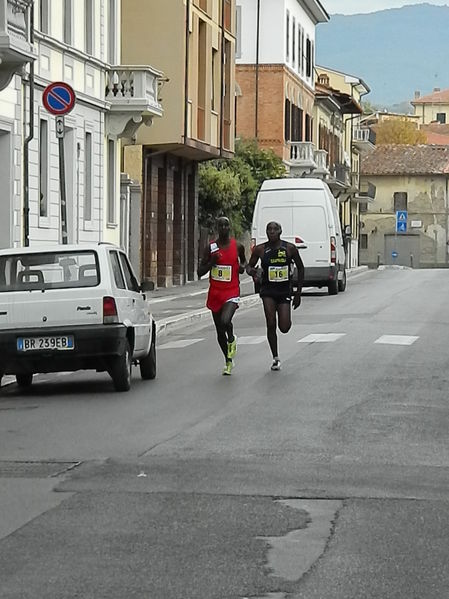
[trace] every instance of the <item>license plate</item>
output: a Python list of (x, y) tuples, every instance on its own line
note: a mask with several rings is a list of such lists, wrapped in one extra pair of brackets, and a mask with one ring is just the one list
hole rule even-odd
[(17, 350), (21, 352), (29, 351), (50, 350), (74, 350), (74, 340), (73, 336), (49, 336), (47, 337), (40, 337), (18, 338), (17, 341)]

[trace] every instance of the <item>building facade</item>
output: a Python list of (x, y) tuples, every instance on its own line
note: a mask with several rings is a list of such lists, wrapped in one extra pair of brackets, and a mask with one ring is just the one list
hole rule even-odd
[(319, 0), (266, 0), (262, 3), (255, 0), (237, 0), (237, 42), (236, 65), (237, 92), (236, 105), (236, 131), (238, 137), (256, 138), (261, 148), (272, 148), (282, 159), (288, 168), (298, 149), (294, 142), (312, 142), (315, 77), (315, 28), (318, 23), (328, 22), (329, 17)]
[[(110, 241), (129, 249), (130, 231), (126, 208), (121, 205), (120, 182), (120, 139), (141, 119), (162, 115), (162, 108), (157, 98), (158, 82), (162, 74), (153, 68), (119, 65), (120, 49), (120, 0), (37, 0), (33, 3), (14, 0), (1, 1), (6, 7), (12, 33), (17, 25), (17, 13), (26, 6), (27, 10), (24, 14), (33, 59), (22, 76), (14, 75), (7, 88), (0, 92), (0, 126), (6, 134), (0, 134), (5, 194), (12, 201), (1, 204), (2, 246)], [(62, 152), (56, 133), (56, 119), (43, 106), (43, 92), (50, 83), (59, 81), (69, 84), (76, 93), (76, 102), (72, 111), (64, 117)], [(64, 189), (66, 198), (66, 223), (63, 227), (62, 199)]]
[(124, 167), (133, 179), (139, 181), (143, 189), (141, 244), (141, 267), (143, 276), (162, 288), (195, 279), (198, 260), (198, 163), (207, 159), (233, 156), (234, 145), (235, 69), (235, 0), (153, 0), (149, 3), (138, 0), (123, 0), (122, 23), (122, 60), (129, 63), (154, 61), (163, 71), (166, 79), (161, 90), (165, 116), (149, 129), (141, 125), (132, 140), (124, 149)]
[(367, 206), (367, 210), (361, 214), (362, 229), (361, 236), (360, 262), (374, 268), (380, 264), (396, 264), (415, 268), (424, 267), (447, 267), (448, 263), (449, 220), (448, 203), (449, 175), (449, 146), (393, 144), (377, 146), (374, 151), (363, 158), (361, 175), (362, 180), (371, 181), (376, 185), (376, 201)]

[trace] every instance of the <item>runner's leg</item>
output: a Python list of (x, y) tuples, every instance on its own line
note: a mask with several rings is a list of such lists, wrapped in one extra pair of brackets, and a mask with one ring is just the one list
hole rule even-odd
[(266, 321), (267, 333), (267, 337), (269, 345), (273, 358), (278, 357), (278, 350), (276, 328), (276, 303), (274, 299), (269, 297), (262, 297)]
[(222, 313), (223, 307), (220, 311), (216, 312), (212, 312), (212, 314), (217, 334), (217, 340), (220, 347), (226, 359), (227, 359), (227, 342), (226, 329), (223, 323), (222, 317)]
[(290, 330), (291, 326), (291, 307), (290, 303), (285, 302), (277, 304), (278, 326), (280, 331), (285, 334)]
[(238, 304), (234, 302), (226, 302), (223, 307), (221, 311), (221, 315), (222, 323), (227, 335), (227, 341), (230, 342), (234, 339), (232, 319), (237, 308)]

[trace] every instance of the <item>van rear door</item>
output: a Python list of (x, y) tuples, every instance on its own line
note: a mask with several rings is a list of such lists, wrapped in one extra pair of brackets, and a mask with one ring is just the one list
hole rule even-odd
[(301, 204), (294, 207), (292, 211), (292, 237), (283, 237), (297, 246), (305, 267), (317, 267), (329, 265), (330, 261), (330, 248), (329, 239), (328, 220), (324, 205), (307, 205)]

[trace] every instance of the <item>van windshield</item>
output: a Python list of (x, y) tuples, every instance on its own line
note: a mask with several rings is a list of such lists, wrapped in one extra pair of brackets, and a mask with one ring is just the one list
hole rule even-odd
[(100, 280), (97, 255), (92, 251), (65, 251), (59, 250), (36, 253), (20, 253), (0, 256), (0, 292), (41, 290), (52, 289), (67, 289), (75, 287), (92, 287), (98, 285)]

